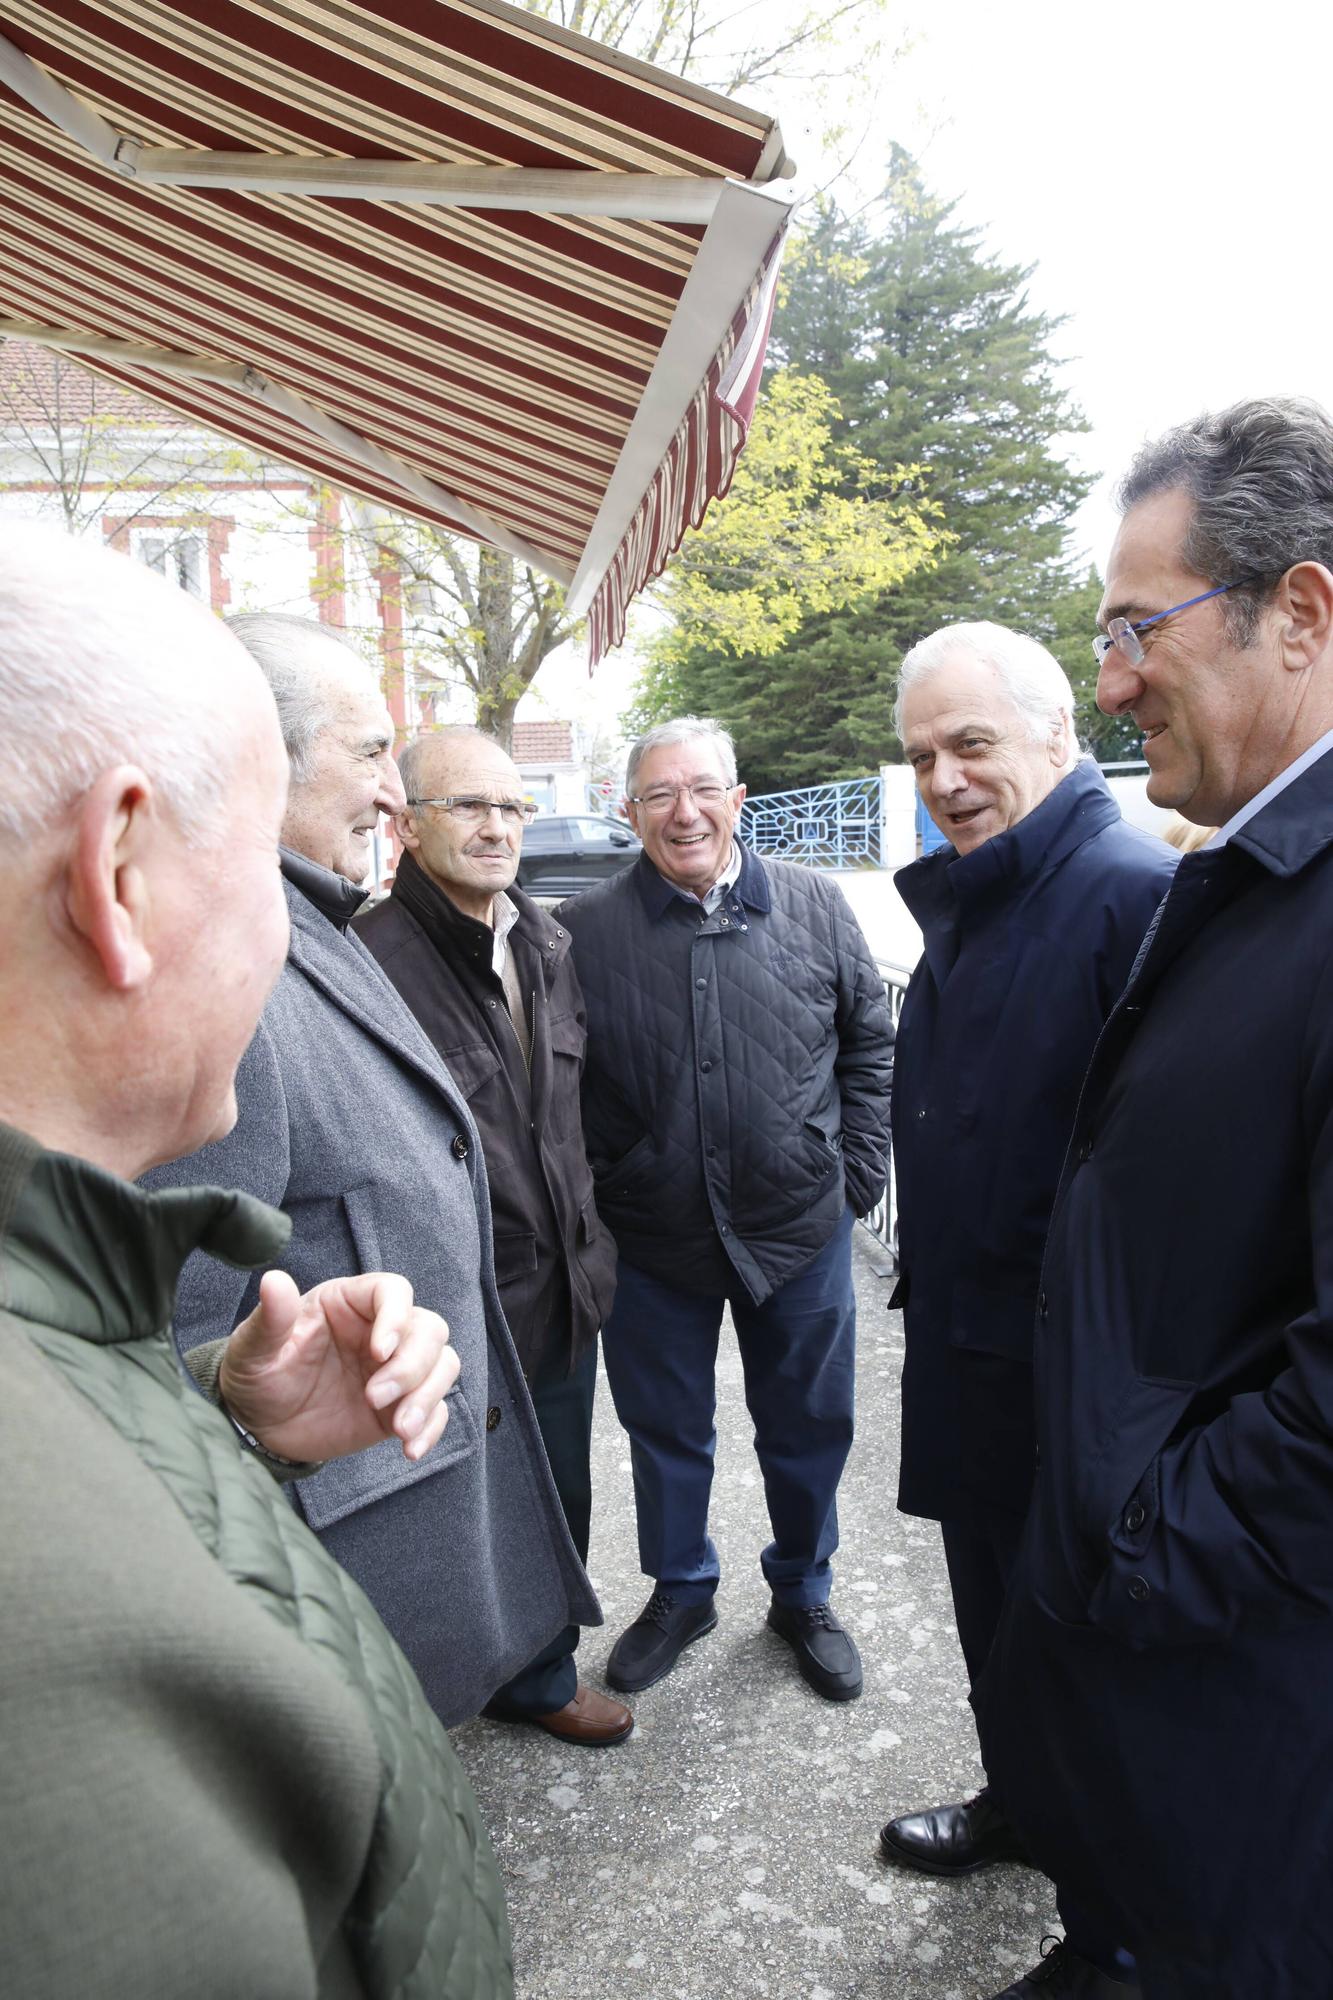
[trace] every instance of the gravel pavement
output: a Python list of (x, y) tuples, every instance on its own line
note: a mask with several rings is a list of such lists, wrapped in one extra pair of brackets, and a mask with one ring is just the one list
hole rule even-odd
[[(887, 1313), (881, 1248), (859, 1229), (854, 1250), (859, 1307), (858, 1436), (840, 1494), (841, 1536), (832, 1600), (862, 1648), (867, 1684), (859, 1702), (826, 1704), (799, 1680), (788, 1648), (763, 1624), (769, 1598), (756, 1559), (769, 1534), (733, 1335), (723, 1330), (712, 1528), (723, 1566), (718, 1628), (686, 1652), (671, 1677), (632, 1699), (638, 1726), (622, 1746), (572, 1750), (532, 1728), (477, 1721), (453, 1733), (506, 1876), (515, 1945), (518, 2000), (964, 2000), (984, 2000), (1037, 1960), (1039, 1937), (1055, 1925), (1051, 1887), (1039, 1873), (1009, 1865), (954, 1884), (887, 1867), (877, 1858), (877, 1829), (890, 1814), (969, 1795), (981, 1779), (937, 1528), (895, 1513), (901, 1318)], [(598, 1687), (612, 1641), (639, 1610), (651, 1587), (638, 1571), (628, 1450), (601, 1377), (594, 1444), (595, 1514), (590, 1564), (607, 1625), (584, 1635), (580, 1671)]]

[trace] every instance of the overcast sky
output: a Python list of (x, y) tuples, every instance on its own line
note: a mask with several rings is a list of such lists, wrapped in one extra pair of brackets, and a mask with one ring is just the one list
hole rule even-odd
[[(1068, 0), (902, 0), (893, 31), (911, 39), (909, 54), (883, 63), (852, 170), (833, 192), (848, 207), (878, 188), (891, 139), (916, 151), (936, 192), (959, 200), (959, 219), (983, 227), (987, 246), (1006, 262), (1035, 265), (1033, 303), (1069, 321), (1058, 338), (1067, 384), (1092, 426), (1068, 446), (1073, 459), (1104, 477), (1076, 521), (1080, 549), (1103, 569), (1116, 522), (1109, 490), (1140, 441), (1204, 409), (1257, 393), (1307, 393), (1333, 410), (1333, 169), (1329, 107), (1333, 78), (1333, 11), (1324, 0), (1252, 0), (1249, 6), (1187, 4), (1187, 0), (1121, 0), (1113, 7)], [(778, 115), (799, 169), (798, 194), (831, 170), (802, 114), (800, 94), (756, 90), (755, 105)], [(593, 705), (614, 714), (633, 673), (624, 652), (599, 671)], [(548, 692), (557, 704), (574, 691), (557, 665)]]
[[(1007, 261), (1036, 264), (1033, 301), (1070, 321), (1060, 335), (1068, 383), (1093, 429), (1073, 447), (1084, 466), (1108, 476), (1078, 520), (1080, 541), (1103, 566), (1115, 520), (1108, 489), (1141, 440), (1204, 409), (1257, 393), (1305, 393), (1333, 410), (1333, 274), (1329, 94), (1333, 79), (1333, 10), (1318, 0), (1256, 0), (1204, 5), (1175, 0), (1121, 0), (1114, 7), (1077, 0), (904, 0), (919, 22), (911, 54), (888, 68), (878, 96), (884, 131), (917, 150), (936, 191), (959, 198), (961, 219), (984, 226), (988, 244)], [(873, 186), (880, 151), (871, 139), (857, 156), (856, 179)]]

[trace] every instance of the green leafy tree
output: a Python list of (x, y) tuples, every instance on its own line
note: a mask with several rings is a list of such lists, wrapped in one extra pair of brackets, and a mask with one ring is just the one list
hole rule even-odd
[(1101, 763), (1141, 759), (1141, 734), (1128, 716), (1106, 716), (1096, 706), (1097, 667), (1091, 643), (1096, 631), (1096, 616), (1103, 592), (1103, 581), (1095, 566), (1051, 604), (1048, 627), (1039, 634), (1067, 671), (1076, 697), (1076, 719), (1079, 739)]
[[(1061, 322), (1031, 309), (1025, 290), (1031, 271), (987, 258), (976, 231), (956, 224), (952, 206), (931, 195), (911, 158), (895, 146), (885, 196), (871, 214), (849, 219), (825, 200), (789, 255), (775, 335), (776, 351), (790, 368), (813, 372), (832, 388), (842, 416), (834, 434), (876, 465), (892, 491), (936, 504), (954, 540), (938, 564), (918, 568), (839, 625), (852, 759), (861, 770), (899, 752), (877, 708), (908, 645), (941, 624), (962, 619), (991, 618), (1053, 640), (1058, 609), (1077, 585), (1067, 554), (1070, 519), (1092, 484), (1062, 456), (1061, 441), (1087, 426), (1059, 383), (1049, 345)], [(809, 648), (825, 653), (832, 633), (817, 623), (793, 637), (789, 658), (771, 662), (775, 673), (794, 678)], [(895, 467), (919, 467), (904, 489)]]
[[(917, 495), (919, 468), (903, 467), (890, 476), (835, 434), (841, 418), (835, 401), (819, 378), (784, 370), (771, 378), (728, 498), (714, 504), (701, 529), (684, 545), (658, 596), (670, 620), (653, 639), (631, 724), (638, 727), (684, 709), (724, 716), (737, 738), (749, 784), (756, 789), (781, 789), (858, 763), (861, 734), (888, 713), (884, 660), (871, 660), (860, 685), (850, 685), (845, 670), (847, 617), (939, 558), (950, 542), (935, 504)], [(799, 658), (791, 650), (797, 632), (804, 638)]]

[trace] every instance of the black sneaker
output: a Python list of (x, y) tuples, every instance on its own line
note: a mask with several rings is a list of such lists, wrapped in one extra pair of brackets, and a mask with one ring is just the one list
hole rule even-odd
[(828, 1604), (792, 1608), (774, 1599), (767, 1614), (767, 1624), (792, 1646), (800, 1673), (812, 1688), (829, 1701), (848, 1701), (860, 1696), (863, 1685), (862, 1665), (856, 1645)]
[(638, 1692), (656, 1683), (671, 1672), (683, 1650), (710, 1631), (718, 1621), (713, 1599), (683, 1603), (657, 1588), (638, 1617), (615, 1642), (605, 1670), (608, 1684), (621, 1692)]
[(1048, 1935), (1042, 1941), (1043, 1956), (1039, 1965), (994, 1996), (991, 2000), (1030, 2000), (1030, 1996), (1039, 1995), (1046, 2000), (1087, 2000), (1126, 2000), (1126, 1996), (1139, 1990), (1137, 1986), (1113, 1979), (1071, 1949), (1065, 1941)]

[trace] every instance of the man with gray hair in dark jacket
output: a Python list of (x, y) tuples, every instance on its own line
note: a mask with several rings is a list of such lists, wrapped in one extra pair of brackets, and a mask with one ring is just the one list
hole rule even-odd
[[(568, 933), (514, 885), (528, 814), (520, 773), (502, 747), (473, 727), (448, 726), (423, 733), (402, 752), (400, 772), (408, 800), (398, 825), (404, 845), (391, 895), (355, 919), (355, 932), (410, 1007), (468, 1102), (484, 1147), (493, 1209), (497, 1281), (570, 1533), (586, 1560), (592, 1509), (591, 1446), (598, 1334), (614, 1289), (615, 1249), (596, 1212), (578, 1108), (585, 1026)], [(486, 1706), (491, 1718), (532, 1723), (570, 1745), (603, 1746), (624, 1740), (634, 1727), (628, 1707), (578, 1680), (574, 1656), (579, 1628), (572, 1624), (554, 1638)]]
[(893, 1034), (881, 979), (844, 897), (829, 877), (787, 863), (759, 861), (734, 834), (743, 796), (730, 737), (714, 722), (689, 716), (650, 731), (629, 752), (626, 807), (644, 850), (635, 866), (564, 904), (556, 915), (571, 931), (589, 1019), (583, 1117), (601, 1213), (619, 1247), (616, 1302), (602, 1334), (609, 1386), (631, 1443), (641, 1566), (655, 1585), (647, 1606), (613, 1648), (606, 1676), (621, 1691), (644, 1689), (671, 1672), (683, 1648), (713, 1628), (720, 1564), (707, 1528), (714, 1445), (715, 1365), (723, 1309), (732, 1310), (774, 1538), (760, 1559), (772, 1596), (768, 1625), (791, 1646), (801, 1675), (826, 1699), (850, 1700), (862, 1691), (858, 1650), (829, 1606), (837, 1488), (853, 1435), (854, 1314), (850, 1254), (852, 1220), (871, 1208), (885, 1187)]
[[(902, 663), (895, 723), (925, 807), (949, 844), (899, 870), (894, 882), (925, 944), (901, 1013), (893, 1120), (901, 1266), (897, 1295), (905, 1323), (899, 1510), (940, 1522), (957, 1628), (971, 1689), (979, 1689), (1017, 1555), (1037, 1467), (1033, 1402), (1034, 1328), (1047, 1223), (1085, 1068), (1175, 868), (1176, 855), (1158, 837), (1126, 824), (1098, 768), (1077, 749), (1072, 688), (1058, 661), (1034, 639), (989, 622), (950, 624), (915, 644)], [(935, 1876), (958, 1877), (1026, 1853), (989, 1784), (973, 1798), (895, 1817), (880, 1834), (884, 1858)], [(1121, 1940), (1105, 1933), (1060, 1884), (1066, 1938), (1034, 1978), (1068, 2000), (1100, 2000), (1128, 1968)], [(1026, 2000), (1033, 1974), (1011, 1987), (1008, 2000)]]

